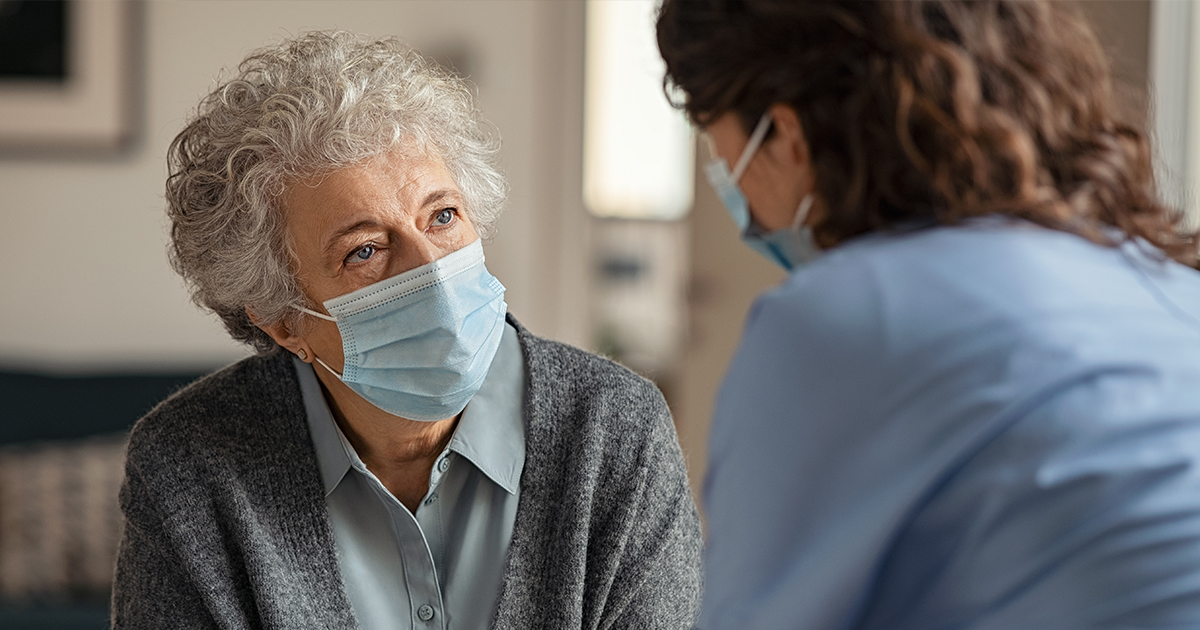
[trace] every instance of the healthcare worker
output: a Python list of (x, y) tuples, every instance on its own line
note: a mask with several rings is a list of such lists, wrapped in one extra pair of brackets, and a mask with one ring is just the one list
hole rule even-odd
[(791, 272), (787, 280), (755, 302), (716, 404), (704, 496), (709, 524), (701, 628), (940, 629), (1200, 628), (1200, 275), (1194, 270), (1197, 242), (1178, 214), (1155, 198), (1147, 139), (1114, 112), (1109, 68), (1097, 41), (1082, 19), (1046, 2), (665, 0), (656, 29), (669, 80), (716, 153), (707, 173), (748, 244)]

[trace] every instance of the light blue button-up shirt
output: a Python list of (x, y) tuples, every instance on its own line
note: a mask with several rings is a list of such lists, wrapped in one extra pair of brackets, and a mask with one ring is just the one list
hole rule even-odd
[(295, 361), (325, 491), (340, 567), (354, 612), (363, 630), (405, 629), (480, 630), (488, 627), (498, 596), (515, 519), (525, 452), (523, 416), (524, 362), (515, 329), (506, 324), (503, 338), (484, 383), (464, 411), (449, 444), (434, 464), (427, 494), (414, 515), (392, 495), (365, 466), (332, 417), (311, 364)]
[(998, 220), (858, 238), (823, 255), (755, 302), (715, 408), (705, 493), (708, 518), (705, 590), (700, 626), (703, 630), (801, 628), (808, 630), (1011, 630), (1200, 627), (1200, 274), (1134, 244), (1114, 249), (1021, 222)]

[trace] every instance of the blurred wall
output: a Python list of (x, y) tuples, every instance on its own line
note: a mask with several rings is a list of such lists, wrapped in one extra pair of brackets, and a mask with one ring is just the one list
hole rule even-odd
[(588, 229), (580, 198), (583, 9), (578, 3), (519, 0), (494, 1), (318, 2), (188, 0), (142, 4), (140, 142), (124, 155), (101, 159), (4, 157), (0, 168), (0, 367), (76, 371), (139, 369), (202, 369), (235, 360), (248, 351), (226, 337), (217, 320), (194, 307), (165, 260), (166, 234), (162, 194), (167, 146), (221, 69), (234, 66), (253, 48), (308, 29), (340, 28), (378, 36), (397, 35), (433, 57), (461, 63), (478, 85), (479, 105), (503, 137), (503, 165), (512, 185), (510, 206), (499, 222), (497, 238), (486, 245), (489, 268), (508, 288), (509, 309), (535, 332), (581, 343), (586, 339), (586, 276), (583, 257), (568, 254), (585, 250)]
[(1152, 1), (1146, 0), (1072, 0), (1065, 3), (1077, 9), (1092, 23), (1101, 44), (1111, 59), (1115, 89), (1120, 105), (1126, 108), (1125, 114), (1135, 123), (1143, 126), (1147, 124), (1148, 91)]

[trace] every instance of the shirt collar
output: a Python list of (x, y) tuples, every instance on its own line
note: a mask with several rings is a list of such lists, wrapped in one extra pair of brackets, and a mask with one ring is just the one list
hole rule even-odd
[[(524, 410), (525, 369), (523, 357), (515, 329), (506, 323), (501, 342), (483, 384), (464, 410), (447, 449), (464, 457), (496, 484), (511, 494), (517, 493), (525, 459)], [(319, 382), (311, 365), (293, 357), (326, 496), (333, 492), (350, 468), (366, 471), (357, 454), (336, 423), (326, 402)]]
[(511, 325), (505, 323), (502, 339), (484, 383), (465, 408), (455, 433), (450, 442), (449, 449), (458, 453), (469, 460), (490, 479), (511, 494), (516, 494), (525, 459), (525, 441), (523, 415), (525, 382), (524, 362), (516, 331)]
[(311, 365), (294, 357), (293, 360), (299, 381), (310, 431), (314, 445), (326, 497), (335, 489), (351, 466), (351, 453), (353, 453), (336, 423), (326, 402), (319, 382)]

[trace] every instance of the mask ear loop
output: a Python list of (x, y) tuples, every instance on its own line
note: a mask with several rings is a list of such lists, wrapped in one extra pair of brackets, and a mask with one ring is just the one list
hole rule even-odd
[[(299, 311), (318, 318), (333, 322), (338, 322), (337, 318), (327, 315), (302, 307), (296, 307)], [(334, 370), (313, 352), (313, 359), (328, 371), (340, 380), (343, 380), (342, 376), (343, 375)]]
[(317, 357), (314, 352), (313, 359), (328, 371), (340, 380), (343, 380), (342, 374), (341, 374), (334, 370), (327, 364), (318, 356)]
[(731, 177), (734, 183), (738, 182), (746, 169), (757, 150), (761, 145), (769, 129), (772, 119), (769, 111), (763, 114), (750, 136), (747, 144), (742, 153), (731, 174)]
[(333, 322), (338, 322), (337, 318), (324, 314), (302, 307), (296, 307), (299, 311), (318, 318)]
[(791, 227), (792, 231), (798, 231), (804, 223), (814, 203), (814, 198), (812, 193), (808, 193), (799, 205)]

